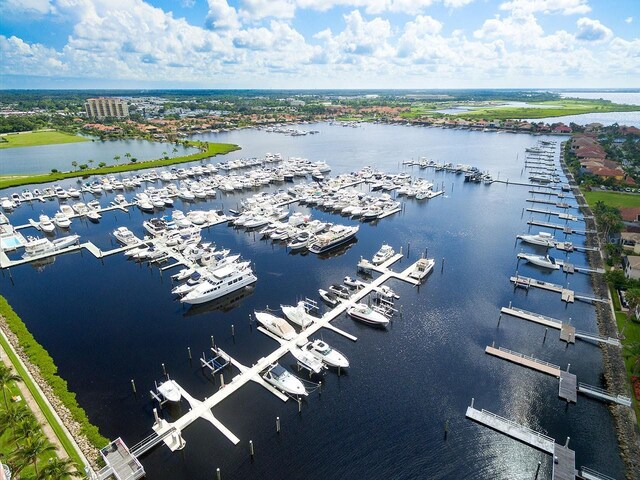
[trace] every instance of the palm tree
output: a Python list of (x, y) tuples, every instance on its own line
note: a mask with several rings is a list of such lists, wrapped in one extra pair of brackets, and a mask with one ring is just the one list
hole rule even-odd
[(131, 153), (126, 152), (124, 156), (129, 160), (130, 160), (132, 156)]
[(33, 414), (29, 413), (22, 418), (14, 429), (13, 432), (14, 440), (17, 444), (19, 440), (27, 440), (33, 436), (41, 431), (41, 425)]
[(118, 155), (115, 155), (113, 158), (116, 163), (119, 163), (119, 160), (122, 158)]
[(0, 410), (0, 430), (4, 431), (9, 427), (14, 433), (16, 427), (21, 420), (31, 413), (28, 409), (24, 404), (21, 404), (16, 406), (12, 405), (3, 410)]
[(85, 476), (77, 470), (77, 466), (71, 459), (67, 458), (66, 459), (50, 458), (46, 466), (45, 465), (37, 476), (35, 480), (66, 480), (71, 477), (81, 478)]
[(7, 368), (4, 364), (0, 364), (0, 387), (3, 393), (5, 406), (8, 408), (8, 404), (6, 392), (11, 382), (17, 382), (22, 380), (20, 376), (12, 371), (8, 366)]
[(631, 357), (634, 361), (632, 372), (635, 375), (640, 367), (640, 342), (634, 342), (629, 344), (624, 347), (625, 351), (623, 354), (624, 357)]
[(17, 478), (17, 474), (29, 464), (31, 463), (34, 467), (37, 476), (38, 474), (38, 466), (37, 464), (38, 458), (47, 453), (56, 451), (56, 447), (49, 442), (43, 434), (40, 432), (31, 436), (24, 446), (20, 448), (14, 453), (13, 458), (14, 464), (17, 465), (14, 474)]
[(178, 149), (174, 147), (172, 151), (172, 152), (175, 156), (176, 153), (178, 153)]
[(74, 168), (74, 170), (76, 169), (78, 164), (77, 161), (72, 161), (71, 163)]

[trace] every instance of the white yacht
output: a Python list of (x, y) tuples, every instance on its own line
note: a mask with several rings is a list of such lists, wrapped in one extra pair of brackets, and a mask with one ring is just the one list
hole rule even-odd
[(125, 227), (118, 227), (113, 233), (113, 234), (117, 241), (124, 245), (132, 245), (138, 243), (139, 241), (129, 229)]
[(297, 306), (281, 305), (281, 309), (283, 313), (288, 320), (304, 329), (305, 328), (313, 323), (316, 318), (310, 315), (306, 310), (304, 301), (299, 301)]
[(253, 283), (257, 280), (251, 268), (247, 266), (241, 269), (237, 264), (231, 264), (216, 270), (212, 274), (212, 278), (207, 280), (179, 300), (182, 302), (190, 304), (199, 304), (207, 302), (223, 296)]
[(101, 216), (99, 212), (95, 210), (89, 210), (88, 212), (87, 210), (86, 216), (89, 220), (95, 223), (99, 222)]
[(292, 340), (296, 335), (295, 329), (285, 320), (279, 317), (277, 317), (266, 312), (254, 312), (258, 322), (270, 332), (285, 340)]
[(286, 393), (297, 395), (306, 395), (308, 394), (301, 381), (279, 364), (277, 363), (271, 365), (263, 375), (264, 380), (280, 390)]
[(417, 261), (414, 269), (409, 273), (409, 277), (413, 278), (417, 280), (421, 280), (425, 278), (432, 270), (435, 264), (435, 259), (424, 259), (424, 258)]
[(381, 326), (385, 326), (389, 323), (389, 319), (377, 311), (367, 305), (362, 303), (359, 303), (352, 306), (347, 309), (347, 314), (353, 318), (362, 322), (372, 325)]
[(359, 226), (354, 226), (352, 227), (339, 225), (335, 225), (330, 228), (328, 232), (318, 235), (309, 247), (309, 251), (316, 254), (324, 253), (350, 240), (355, 236), (359, 229)]
[(54, 216), (53, 221), (57, 227), (62, 228), (69, 228), (71, 224), (71, 222), (67, 216), (63, 213), (61, 212), (57, 212)]
[(339, 300), (337, 296), (331, 292), (327, 291), (323, 289), (319, 289), (318, 292), (321, 298), (328, 304), (333, 307), (334, 307), (338, 304)]
[(51, 241), (45, 238), (39, 238), (29, 237), (29, 241), (25, 245), (25, 251), (23, 255), (25, 259), (52, 252), (58, 251), (77, 243), (80, 237), (79, 235), (70, 235)]
[(302, 349), (296, 346), (296, 347), (291, 348), (290, 352), (294, 357), (300, 365), (307, 369), (311, 372), (318, 374), (328, 367), (318, 358), (310, 352)]
[(555, 247), (556, 241), (553, 235), (549, 233), (545, 232), (540, 232), (536, 235), (526, 234), (522, 234), (517, 236), (517, 238), (524, 242), (536, 245), (547, 247)]
[(47, 215), (43, 214), (39, 216), (39, 225), (41, 230), (46, 233), (51, 233), (56, 230), (55, 229), (55, 225)]
[(179, 402), (181, 398), (181, 393), (179, 388), (175, 381), (171, 380), (167, 380), (159, 385), (156, 390), (167, 400), (173, 402)]
[(524, 259), (528, 262), (541, 267), (554, 270), (559, 270), (560, 266), (553, 257), (547, 255), (543, 256), (539, 255), (523, 253), (520, 253), (517, 255), (519, 259)]
[(379, 251), (374, 254), (372, 261), (373, 265), (379, 265), (390, 259), (395, 253), (394, 249), (388, 244), (383, 244)]
[(312, 342), (307, 342), (301, 349), (309, 352), (328, 366), (332, 367), (349, 368), (349, 361), (342, 353), (334, 349), (320, 339), (317, 339)]

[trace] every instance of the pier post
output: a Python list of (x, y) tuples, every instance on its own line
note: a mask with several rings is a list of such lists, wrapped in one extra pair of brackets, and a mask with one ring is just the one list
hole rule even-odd
[(570, 439), (569, 435), (566, 439), (566, 441), (564, 447), (567, 448), (568, 448), (570, 440)]
[(446, 258), (442, 257), (441, 269), (441, 273), (443, 273), (444, 269), (445, 259)]
[(499, 327), (502, 316), (502, 313), (500, 313), (498, 321), (498, 327)]
[(216, 468), (216, 480), (221, 480), (221, 473), (220, 468)]
[(569, 372), (571, 364), (569, 363), (568, 362), (567, 371), (568, 372)]
[(448, 418), (445, 422), (445, 428), (444, 437), (445, 441), (447, 440), (449, 425), (449, 423)]
[(543, 340), (543, 343), (545, 343), (548, 331), (548, 329), (546, 326), (545, 329)]
[(299, 396), (297, 400), (298, 402), (298, 413), (301, 414), (301, 400)]
[[(512, 306), (512, 301), (510, 301), (509, 304), (509, 308), (513, 307)], [(516, 275), (517, 277), (517, 273), (516, 271)]]
[(223, 388), (225, 385), (224, 378), (224, 374), (222, 373), (221, 372), (220, 377), (221, 387), (219, 388)]
[(407, 258), (409, 258), (410, 252), (410, 242), (408, 242), (407, 251)]
[(187, 347), (188, 355), (190, 363), (192, 360), (192, 353), (190, 347)]
[(471, 404), (471, 408), (474, 408), (474, 403), (475, 399), (476, 398), (472, 397)]
[(280, 416), (276, 417), (276, 431), (279, 435), (280, 434)]
[(158, 424), (160, 421), (156, 408), (153, 408), (154, 420), (154, 424)]
[(210, 337), (211, 341), (212, 348), (215, 348), (215, 344), (214, 337), (213, 335)]
[(231, 333), (234, 341), (235, 343), (235, 329), (233, 323), (231, 326)]
[(536, 473), (534, 479), (535, 480), (539, 479), (538, 478), (538, 476), (541, 466), (541, 462), (539, 461), (537, 466)]
[(251, 441), (250, 439), (249, 444), (250, 455), (252, 462), (254, 458), (254, 447), (252, 439)]
[(131, 383), (132, 389), (134, 394), (138, 394), (137, 393), (136, 387), (134, 379), (131, 379)]
[(319, 396), (321, 396), (322, 392), (322, 381), (319, 381), (319, 385), (318, 383), (319, 389)]
[(341, 368), (342, 367), (338, 366), (338, 377), (342, 376), (341, 375)]
[(164, 363), (160, 364), (162, 365), (162, 370), (164, 375), (166, 376), (167, 374), (166, 368)]

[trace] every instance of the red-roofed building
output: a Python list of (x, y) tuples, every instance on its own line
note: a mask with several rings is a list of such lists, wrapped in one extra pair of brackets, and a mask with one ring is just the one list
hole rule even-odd
[(621, 207), (619, 208), (623, 221), (628, 222), (640, 222), (640, 207)]

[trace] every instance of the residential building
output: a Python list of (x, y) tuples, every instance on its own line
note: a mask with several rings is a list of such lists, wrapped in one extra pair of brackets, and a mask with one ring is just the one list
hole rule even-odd
[(105, 118), (125, 118), (129, 116), (129, 110), (126, 100), (114, 97), (101, 97), (99, 98), (89, 98), (85, 103), (85, 111), (90, 118), (96, 118), (100, 119)]
[(640, 256), (623, 256), (623, 264), (625, 276), (630, 279), (640, 279)]

